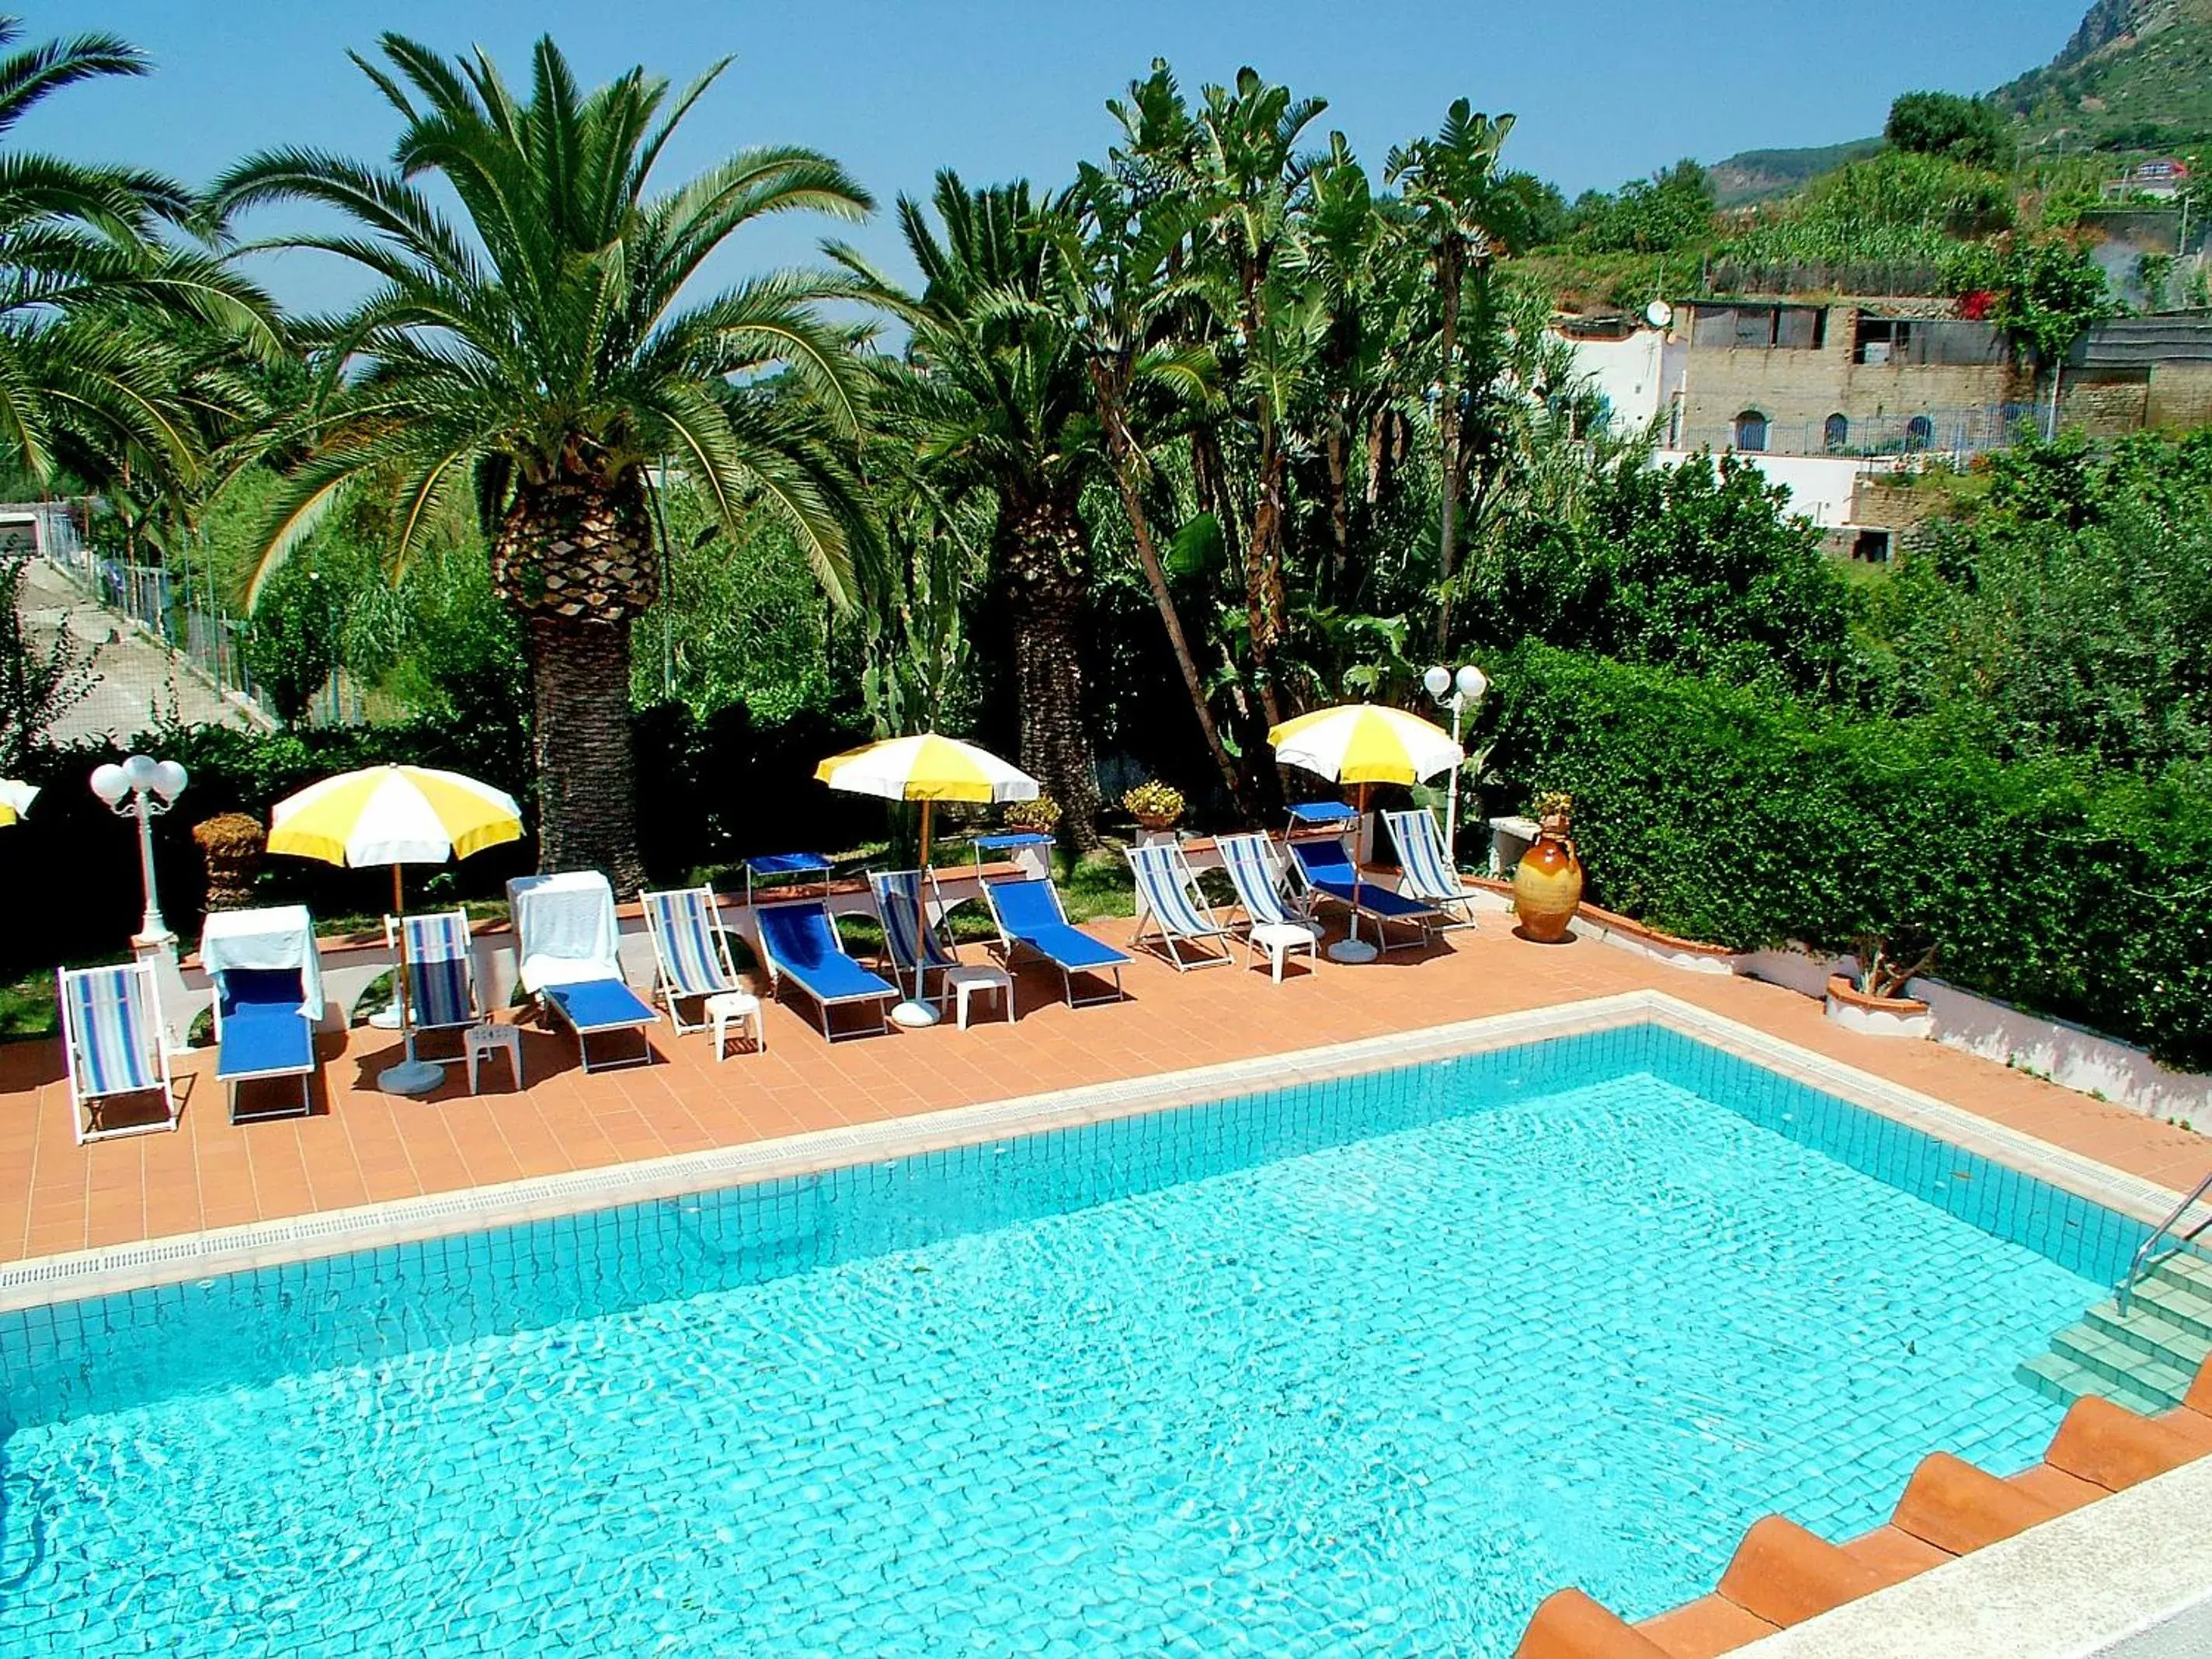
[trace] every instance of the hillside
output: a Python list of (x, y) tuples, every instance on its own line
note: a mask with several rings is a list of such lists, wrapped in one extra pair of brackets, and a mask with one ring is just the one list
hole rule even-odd
[(2050, 64), (2019, 77), (1991, 95), (2014, 114), (2024, 149), (2030, 151), (2092, 147), (2116, 151), (2186, 148), (2212, 137), (2212, 0), (2095, 0), (2074, 37)]
[(1878, 151), (1882, 144), (1879, 138), (1869, 138), (1821, 147), (1743, 151), (1707, 168), (1720, 208), (1741, 206), (1790, 194), (1817, 176)]
[[(2028, 71), (1989, 95), (2012, 113), (2021, 149), (2027, 155), (2097, 149), (2116, 153), (2187, 149), (2212, 143), (2212, 0), (2093, 0), (2078, 29), (2048, 65)], [(1723, 209), (1787, 197), (1819, 175), (1880, 149), (1878, 137), (1821, 147), (1747, 150), (1710, 166), (1708, 172)]]

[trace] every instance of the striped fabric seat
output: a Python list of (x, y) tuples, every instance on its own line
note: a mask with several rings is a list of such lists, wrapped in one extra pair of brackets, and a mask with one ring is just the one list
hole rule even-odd
[[(869, 878), (873, 901), (884, 930), (886, 956), (896, 974), (913, 975), (917, 967), (916, 924), (917, 898), (925, 874), (918, 869), (871, 872)], [(919, 953), (922, 975), (939, 974), (960, 965), (956, 951), (941, 933), (939, 922), (922, 928)], [(933, 871), (927, 877), (930, 906), (941, 920), (944, 908)], [(916, 983), (917, 998), (927, 996), (920, 980)]]
[[(1224, 942), (1231, 935), (1214, 917), (1196, 886), (1195, 878), (1180, 846), (1170, 840), (1133, 846), (1126, 849), (1138, 890), (1140, 926), (1133, 939), (1142, 941), (1149, 932), (1157, 935), (1169, 960), (1180, 971), (1191, 967), (1226, 963), (1234, 959), (1224, 944), (1217, 955), (1205, 948), (1208, 942)], [(1194, 949), (1198, 953), (1187, 961), (1185, 949)]]
[[(57, 981), (70, 1085), (74, 1104), (73, 1126), (77, 1144), (116, 1135), (176, 1127), (177, 1104), (168, 1073), (156, 993), (150, 965), (136, 963), (60, 971)], [(110, 1127), (101, 1124), (100, 1103), (108, 1098), (156, 1091), (162, 1096), (162, 1118)]]
[[(472, 987), (470, 929), (465, 911), (458, 910), (408, 916), (403, 921), (409, 969), (409, 988), (413, 1023), (417, 1030), (439, 1030), (467, 1028), (477, 1020)], [(387, 933), (392, 931), (394, 919), (386, 918)]]
[(1385, 812), (1381, 815), (1398, 851), (1402, 874), (1401, 890), (1411, 896), (1448, 910), (1454, 918), (1449, 926), (1474, 927), (1473, 893), (1463, 885), (1454, 869), (1433, 814), (1423, 808)]
[(678, 1000), (691, 1000), (738, 990), (738, 983), (717, 898), (709, 886), (643, 892), (641, 901), (656, 957), (658, 992), (679, 1033), (705, 1028), (705, 1016), (688, 1026), (682, 1018)]
[(1217, 838), (1216, 846), (1240, 903), (1252, 924), (1272, 926), (1295, 925), (1282, 898), (1279, 872), (1267, 837), (1256, 832)]

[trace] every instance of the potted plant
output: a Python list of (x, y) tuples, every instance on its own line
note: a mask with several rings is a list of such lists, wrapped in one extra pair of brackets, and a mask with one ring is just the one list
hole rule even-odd
[(1522, 938), (1549, 945), (1564, 941), (1580, 905), (1585, 878), (1571, 837), (1572, 796), (1556, 791), (1539, 794), (1530, 813), (1540, 823), (1538, 836), (1517, 865), (1513, 878), (1514, 904)]
[(1869, 1036), (1922, 1039), (1934, 1035), (1934, 1018), (1928, 1002), (1905, 994), (1911, 981), (1933, 966), (1939, 947), (1923, 937), (1908, 938), (1903, 945), (1891, 933), (1870, 933), (1861, 938), (1855, 945), (1858, 967), (1856, 975), (1832, 975), (1827, 982), (1824, 1007), (1827, 1018), (1843, 1026)]
[(195, 825), (191, 834), (202, 852), (207, 876), (206, 908), (210, 911), (247, 908), (254, 902), (253, 881), (266, 846), (266, 830), (259, 820), (246, 813), (228, 812), (214, 816)]
[(1005, 809), (1004, 823), (1012, 831), (1049, 836), (1053, 833), (1062, 815), (1059, 804), (1048, 795), (1042, 793), (1031, 800), (1011, 802)]
[(1160, 835), (1173, 830), (1187, 808), (1185, 799), (1177, 789), (1157, 780), (1143, 782), (1125, 792), (1121, 798), (1122, 805), (1133, 815), (1141, 830), (1151, 835)]

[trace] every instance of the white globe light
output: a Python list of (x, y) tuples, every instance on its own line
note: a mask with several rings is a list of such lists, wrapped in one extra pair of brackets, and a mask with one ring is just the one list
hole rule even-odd
[(1486, 693), (1490, 683), (1487, 678), (1479, 667), (1470, 665), (1459, 668), (1456, 678), (1456, 685), (1461, 695), (1470, 703), (1479, 702)]
[(189, 774), (180, 763), (172, 761), (161, 761), (156, 767), (153, 787), (165, 802), (173, 801), (186, 787)]
[(1443, 699), (1453, 684), (1449, 670), (1439, 665), (1429, 668), (1423, 676), (1424, 684), (1433, 698)]
[(117, 805), (129, 791), (130, 786), (123, 767), (112, 763), (105, 763), (96, 768), (90, 775), (90, 787), (100, 799), (111, 806)]
[(135, 790), (150, 789), (154, 785), (158, 770), (158, 763), (149, 756), (140, 754), (131, 756), (124, 763), (122, 769), (129, 787)]

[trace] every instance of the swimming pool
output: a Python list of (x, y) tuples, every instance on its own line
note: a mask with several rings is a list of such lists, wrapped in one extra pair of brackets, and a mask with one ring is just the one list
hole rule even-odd
[(0, 1651), (161, 1653), (1506, 1654), (1540, 1596), (1571, 1582), (1636, 1618), (1707, 1590), (1746, 1523), (1773, 1508), (1838, 1538), (1880, 1521), (1917, 1457), (1940, 1446), (2002, 1471), (2033, 1460), (2059, 1414), (2010, 1374), (2118, 1275), (2142, 1233), (2137, 1224), (1661, 1027), (1638, 1025), (828, 1174), (0, 1316)]

